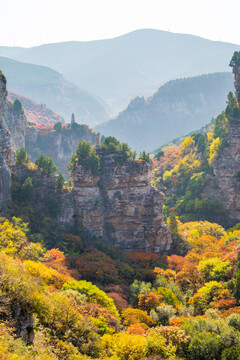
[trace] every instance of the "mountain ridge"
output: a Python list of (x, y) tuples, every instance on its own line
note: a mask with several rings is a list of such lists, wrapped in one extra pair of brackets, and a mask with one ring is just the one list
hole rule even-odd
[(100, 132), (105, 136), (111, 135), (117, 137), (120, 141), (127, 142), (135, 150), (140, 151), (144, 150), (151, 151), (168, 142), (173, 139), (181, 136), (205, 125), (225, 107), (225, 103), (229, 89), (233, 89), (232, 76), (230, 73), (215, 73), (192, 78), (178, 79), (174, 81), (169, 81), (161, 87), (152, 96), (145, 100), (145, 97), (137, 97), (130, 102), (127, 108), (120, 112), (118, 116), (102, 124), (96, 126), (94, 129)]
[[(15, 54), (16, 59), (49, 66), (60, 72), (69, 80), (89, 91), (102, 97), (111, 107), (114, 115), (126, 106), (130, 99), (138, 95), (149, 96), (151, 92), (167, 81), (179, 78), (199, 75), (209, 73), (227, 71), (229, 59), (234, 51), (239, 49), (239, 45), (205, 39), (194, 35), (178, 34), (160, 30), (148, 29), (141, 29), (111, 39), (82, 42), (67, 42), (43, 45), (25, 50), (19, 54)], [(3, 54), (3, 50), (0, 46), (0, 54)]]

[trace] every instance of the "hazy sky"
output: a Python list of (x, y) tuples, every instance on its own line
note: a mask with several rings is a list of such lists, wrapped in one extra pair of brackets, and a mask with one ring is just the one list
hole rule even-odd
[(114, 0), (0, 0), (0, 45), (14, 46), (32, 46), (47, 43), (74, 40), (90, 40), (114, 37), (141, 28), (152, 28), (177, 32), (194, 34), (214, 40), (219, 40), (240, 44), (240, 0)]

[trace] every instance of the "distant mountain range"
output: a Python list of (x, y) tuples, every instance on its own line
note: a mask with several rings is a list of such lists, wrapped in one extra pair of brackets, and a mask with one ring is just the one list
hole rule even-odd
[(75, 113), (76, 121), (80, 123), (86, 123), (92, 126), (107, 120), (108, 116), (104, 102), (97, 99), (90, 95), (85, 91), (81, 89), (77, 86), (65, 80), (61, 74), (47, 67), (20, 62), (4, 57), (0, 57), (0, 68), (7, 78), (9, 91), (20, 94), (33, 100), (38, 103), (45, 105), (64, 118), (66, 122), (70, 122), (71, 114)]
[(233, 44), (208, 40), (200, 37), (183, 34), (177, 34), (164, 31), (149, 29), (135, 31), (113, 39), (84, 42), (66, 42), (54, 44), (50, 44), (29, 48), (22, 48), (0, 47), (0, 55), (8, 57), (25, 62), (48, 66), (62, 73), (65, 78), (84, 89), (103, 98), (111, 107), (115, 115), (128, 104), (130, 100), (138, 96), (149, 96), (167, 81), (185, 77), (195, 76), (209, 73), (229, 71), (228, 64), (234, 51), (239, 50), (240, 46)]
[(144, 149), (150, 151), (155, 149), (165, 144), (171, 140), (179, 137), (203, 126), (226, 107), (226, 101), (228, 92), (233, 89), (233, 81), (231, 73), (217, 73), (167, 82), (151, 97), (146, 100), (142, 97), (138, 97), (131, 101), (127, 108), (119, 114), (116, 118), (95, 127), (95, 130), (106, 136), (113, 135), (123, 142), (127, 142), (134, 150), (140, 151)]

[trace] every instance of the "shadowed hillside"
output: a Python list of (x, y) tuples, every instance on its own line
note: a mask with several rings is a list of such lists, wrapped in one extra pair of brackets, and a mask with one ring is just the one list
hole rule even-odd
[(49, 68), (21, 62), (2, 57), (0, 57), (0, 67), (8, 79), (8, 90), (30, 98), (36, 102), (44, 104), (51, 109), (56, 112), (66, 120), (70, 119), (72, 113), (75, 113), (76, 119), (79, 122), (94, 125), (100, 122), (108, 120), (104, 104), (93, 97), (73, 84), (65, 80), (61, 74)]
[(9, 101), (10, 100), (14, 102), (17, 98), (20, 101), (24, 109), (24, 112), (26, 116), (29, 123), (34, 123), (37, 125), (53, 125), (58, 122), (62, 122), (64, 120), (59, 115), (48, 108), (43, 104), (39, 104), (28, 98), (21, 95), (10, 92), (8, 94)]
[(221, 111), (225, 106), (226, 96), (228, 91), (233, 88), (232, 77), (231, 73), (217, 73), (185, 79), (171, 81), (162, 86), (154, 95), (146, 100), (142, 97), (138, 97), (133, 100), (124, 111), (123, 111), (114, 119), (95, 127), (95, 129), (106, 136), (110, 135), (115, 136), (122, 141), (127, 142), (134, 149), (140, 151), (144, 149), (148, 151), (152, 150), (168, 142), (173, 139), (181, 136), (203, 126)]

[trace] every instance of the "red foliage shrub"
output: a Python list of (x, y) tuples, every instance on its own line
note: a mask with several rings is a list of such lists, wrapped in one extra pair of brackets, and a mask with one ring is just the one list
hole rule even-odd
[(144, 324), (138, 323), (134, 323), (136, 324), (131, 324), (129, 327), (128, 325), (127, 332), (130, 334), (145, 335), (146, 333), (146, 325)]
[(234, 307), (232, 308), (231, 308), (225, 311), (221, 314), (221, 317), (225, 318), (226, 317), (233, 313), (236, 313), (240, 315), (240, 307)]
[(146, 268), (151, 268), (155, 262), (159, 259), (159, 256), (157, 254), (153, 253), (146, 253), (135, 251), (128, 253), (128, 257), (130, 260), (132, 262), (141, 267)]
[(109, 326), (114, 328), (116, 331), (120, 330), (120, 322), (118, 318), (112, 314), (111, 313), (107, 308), (99, 304), (92, 303), (88, 303), (85, 305), (80, 307), (80, 311), (83, 316), (87, 317), (92, 316), (90, 317), (98, 318), (101, 316), (103, 316)]
[(181, 256), (176, 255), (172, 255), (168, 257), (167, 256), (167, 260), (169, 268), (177, 272), (181, 271), (186, 264), (191, 263), (188, 260)]
[(214, 302), (214, 307), (220, 310), (225, 310), (235, 307), (237, 302), (236, 301), (235, 299), (221, 299), (219, 300)]
[(98, 251), (93, 251), (95, 252), (87, 253), (79, 257), (73, 256), (69, 257), (68, 260), (70, 267), (74, 270), (75, 276), (79, 279), (83, 279), (89, 281), (98, 282), (102, 284), (118, 283), (119, 281), (118, 271), (117, 270), (113, 260), (109, 256), (102, 252)]
[(151, 310), (156, 308), (161, 302), (163, 298), (163, 296), (161, 295), (157, 295), (156, 293), (152, 292), (147, 292), (149, 293), (141, 294), (139, 296), (139, 301), (138, 305), (140, 309), (148, 312), (148, 314)]
[(116, 306), (119, 311), (123, 311), (125, 309), (129, 307), (129, 305), (126, 299), (125, 299), (118, 293), (110, 292), (106, 294), (108, 295), (108, 296), (113, 299)]

